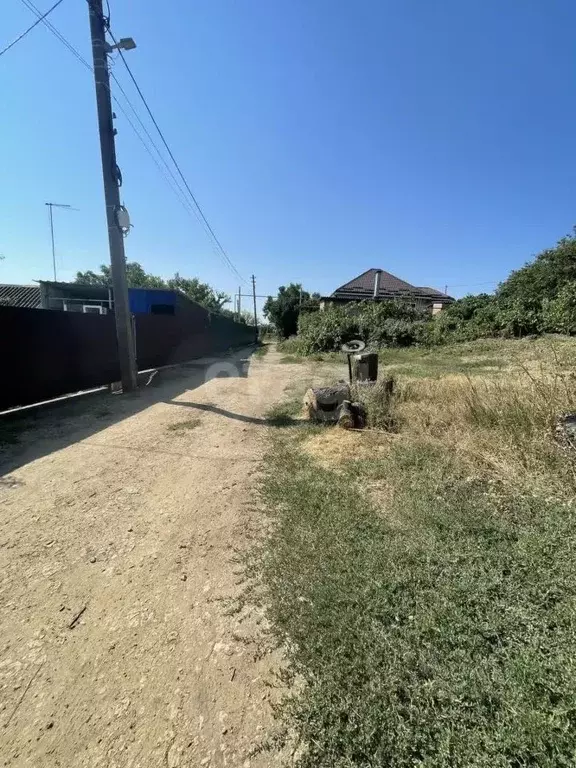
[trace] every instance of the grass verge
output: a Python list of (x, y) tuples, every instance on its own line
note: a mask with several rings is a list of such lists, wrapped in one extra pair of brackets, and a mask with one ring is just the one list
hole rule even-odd
[(254, 356), (258, 358), (262, 358), (268, 353), (270, 346), (271, 345), (264, 343), (260, 343), (256, 348), (253, 353)]
[(266, 606), (274, 640), (286, 650), (287, 680), (293, 686), (277, 713), (291, 741), (296, 741), (296, 764), (302, 768), (382, 767), (474, 768), (574, 766), (576, 759), (576, 572), (573, 566), (576, 532), (574, 458), (553, 443), (553, 414), (575, 404), (562, 369), (549, 378), (529, 372), (504, 383), (497, 374), (480, 386), (464, 376), (414, 381), (401, 392), (397, 406), (400, 432), (396, 435), (365, 434), (365, 443), (334, 467), (316, 462), (306, 449), (309, 430), (273, 430), (261, 491), (269, 522), (265, 539), (254, 555), (261, 599)]

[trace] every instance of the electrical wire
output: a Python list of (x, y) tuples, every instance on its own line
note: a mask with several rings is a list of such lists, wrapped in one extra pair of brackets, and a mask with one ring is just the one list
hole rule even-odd
[(486, 281), (484, 282), (473, 283), (465, 284), (447, 284), (449, 288), (470, 287), (474, 286), (491, 285), (496, 285), (501, 281)]
[(50, 21), (44, 18), (41, 18), (41, 13), (31, 0), (21, 0), (22, 3), (34, 14), (38, 17), (38, 22), (42, 21), (47, 28), (53, 33), (84, 66), (91, 71), (93, 71), (91, 65), (83, 57), (50, 22)]
[(20, 35), (8, 45), (0, 51), (0, 56), (3, 55), (21, 40), (32, 30), (48, 16), (54, 9), (60, 5), (63, 0), (57, 0), (58, 1), (40, 17)]
[[(187, 202), (185, 193), (175, 181), (177, 187), (182, 197), (182, 199), (166, 175), (164, 171), (153, 154), (126, 111), (123, 105), (113, 93), (111, 95), (114, 101), (125, 117), (133, 131), (144, 147), (157, 167), (159, 171), (184, 208), (189, 212), (192, 210)], [(22, 0), (23, 4), (30, 10), (39, 17), (38, 21), (43, 21), (45, 25), (86, 68), (93, 73), (93, 68), (90, 64), (68, 40), (48, 21), (40, 18), (40, 11), (31, 0)], [(148, 136), (157, 153), (167, 167), (171, 171), (157, 146), (139, 117), (135, 109), (114, 73), (110, 72), (111, 75)]]
[[(129, 105), (170, 176), (164, 170), (130, 117), (123, 105), (115, 95), (111, 93), (112, 98), (125, 117), (131, 128), (156, 166), (158, 170), (186, 212), (193, 215), (206, 230), (204, 224), (197, 211), (188, 200), (185, 192), (144, 124), (115, 74), (110, 72), (111, 76)], [(43, 18), (40, 11), (31, 0), (20, 0), (28, 9), (38, 17), (37, 23), (42, 22), (89, 71), (94, 72), (93, 68), (79, 52), (47, 19)], [(232, 268), (237, 277), (241, 277), (231, 263), (225, 262), (227, 266)], [(222, 257), (221, 253), (215, 249), (213, 249), (215, 255)]]
[[(219, 240), (203, 211), (199, 203), (191, 189), (155, 117), (139, 85), (126, 60), (121, 49), (118, 48), (119, 55), (136, 89), (138, 94), (144, 105), (160, 137), (162, 142), (172, 161), (194, 204), (207, 228), (209, 233), (213, 239), (226, 262), (231, 269), (242, 282), (247, 283), (247, 282), (238, 271)], [(108, 32), (116, 46), (118, 43), (109, 27)]]

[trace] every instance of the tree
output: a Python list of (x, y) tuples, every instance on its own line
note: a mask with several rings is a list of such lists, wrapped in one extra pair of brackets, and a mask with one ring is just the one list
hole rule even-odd
[[(126, 271), (128, 286), (136, 288), (163, 288), (167, 287), (165, 282), (162, 278), (146, 273), (143, 267), (137, 262), (126, 262)], [(77, 272), (75, 282), (84, 284), (93, 285), (112, 286), (111, 266), (103, 264), (101, 265), (99, 274), (89, 270), (85, 272)]]
[[(230, 297), (225, 293), (217, 291), (206, 283), (202, 283), (198, 278), (184, 278), (179, 273), (175, 273), (174, 277), (166, 281), (162, 278), (145, 272), (144, 268), (137, 262), (126, 262), (126, 270), (128, 287), (135, 288), (149, 288), (168, 289), (182, 292), (189, 298), (210, 310), (216, 312), (222, 311), (222, 306), (230, 301)], [(85, 272), (77, 272), (75, 282), (90, 285), (112, 286), (111, 269), (109, 265), (101, 265), (99, 274), (89, 270)]]
[(198, 278), (183, 278), (179, 273), (175, 273), (174, 277), (167, 281), (168, 288), (182, 292), (192, 300), (200, 304), (213, 311), (220, 311), (225, 303), (230, 302), (230, 296), (226, 293), (217, 291), (207, 284), (199, 281)]
[(286, 338), (297, 333), (300, 313), (316, 311), (319, 307), (320, 294), (311, 294), (303, 290), (301, 284), (292, 284), (280, 287), (276, 298), (269, 296), (263, 308), (264, 315), (275, 327), (280, 336)]
[(572, 335), (576, 333), (576, 282), (571, 281), (564, 284), (555, 299), (545, 302), (543, 310), (543, 319), (544, 327), (546, 331), (562, 333)]
[(246, 309), (240, 311), (240, 317), (238, 318), (239, 322), (249, 326), (254, 326), (254, 315), (253, 311)]
[(499, 287), (496, 294), (498, 299), (503, 301), (512, 300), (519, 300), (532, 308), (540, 308), (544, 299), (554, 300), (564, 284), (576, 281), (576, 227), (573, 233), (561, 239), (554, 248), (544, 250), (532, 262), (513, 272)]

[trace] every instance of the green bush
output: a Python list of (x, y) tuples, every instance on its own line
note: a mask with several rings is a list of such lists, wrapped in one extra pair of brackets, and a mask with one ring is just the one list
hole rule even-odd
[(542, 321), (544, 328), (547, 332), (558, 332), (571, 335), (576, 333), (576, 281), (570, 281), (563, 286), (559, 292), (556, 298), (544, 303)]
[(302, 353), (307, 354), (339, 350), (342, 344), (357, 337), (373, 347), (406, 346), (417, 344), (430, 346), (493, 337), (517, 338), (545, 333), (576, 334), (576, 227), (574, 233), (560, 240), (554, 248), (545, 250), (530, 263), (512, 273), (499, 287), (494, 295), (483, 294), (467, 296), (454, 302), (433, 318), (429, 315), (403, 302), (368, 302), (328, 307), (324, 312), (300, 316), (298, 334)]
[(362, 339), (366, 344), (374, 347), (391, 346), (407, 346), (424, 341), (429, 333), (426, 314), (406, 304), (399, 302), (383, 302), (381, 303), (361, 303), (327, 307), (324, 311), (313, 314), (302, 314), (299, 321), (298, 336), (303, 354), (333, 351), (338, 351), (343, 344), (354, 339)]

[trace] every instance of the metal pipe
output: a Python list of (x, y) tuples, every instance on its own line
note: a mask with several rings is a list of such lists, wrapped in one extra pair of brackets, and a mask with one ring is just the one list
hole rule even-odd
[(377, 299), (380, 291), (380, 287), (382, 270), (377, 269), (375, 273), (374, 284), (373, 299)]

